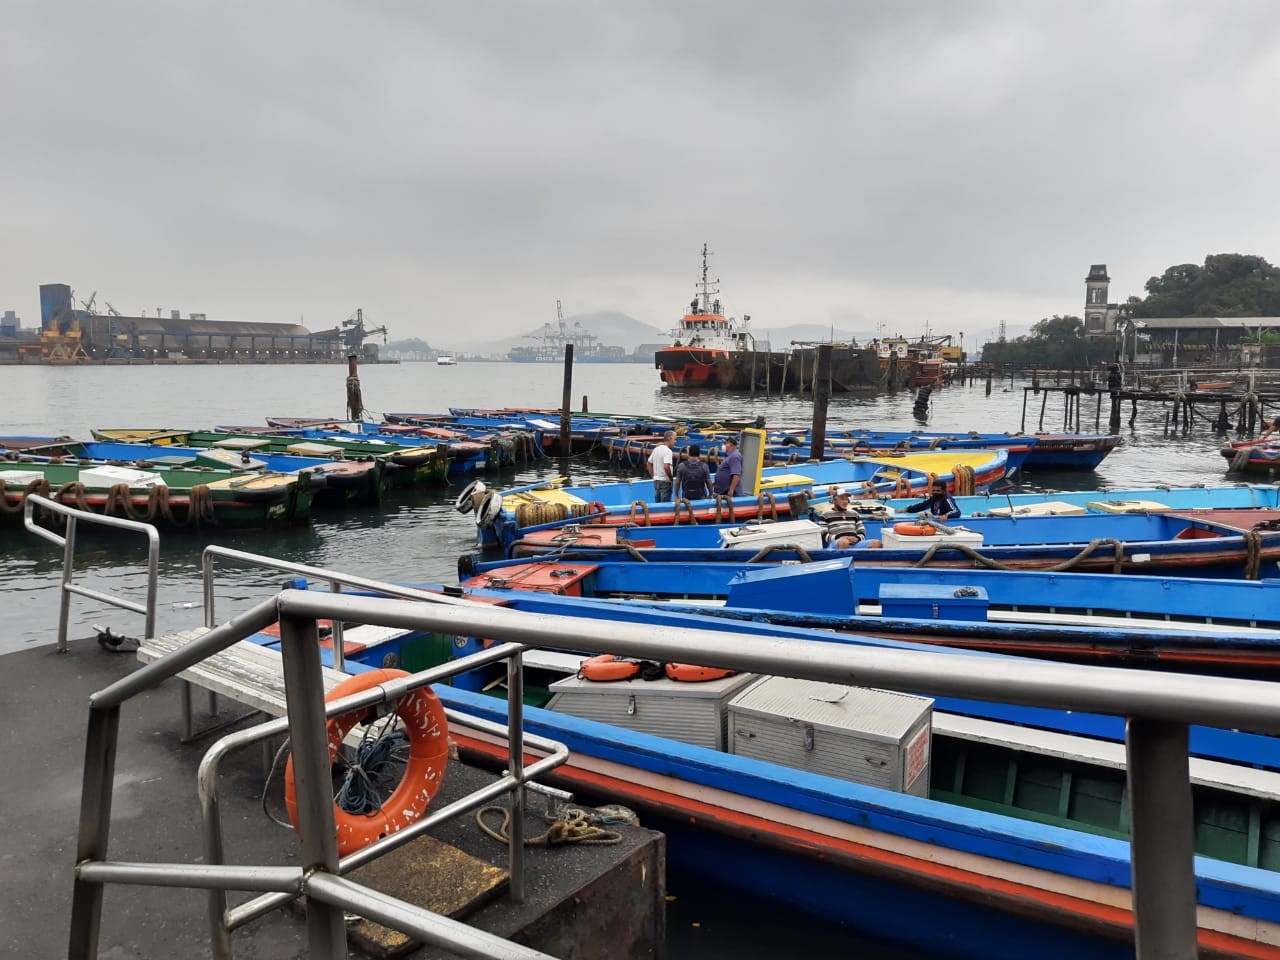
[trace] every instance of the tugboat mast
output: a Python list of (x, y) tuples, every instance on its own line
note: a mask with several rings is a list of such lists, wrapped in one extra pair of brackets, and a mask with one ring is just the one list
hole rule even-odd
[(719, 293), (718, 289), (711, 291), (710, 286), (720, 283), (719, 278), (708, 280), (708, 259), (709, 253), (708, 246), (705, 242), (702, 251), (702, 264), (701, 281), (697, 285), (700, 289), (699, 298), (694, 302), (695, 312), (699, 314), (708, 315), (719, 312), (719, 300), (715, 301), (713, 310), (712, 295)]

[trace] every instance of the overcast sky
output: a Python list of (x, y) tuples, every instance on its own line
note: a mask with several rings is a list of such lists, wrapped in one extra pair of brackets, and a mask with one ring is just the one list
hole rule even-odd
[(1218, 252), (1254, 253), (1280, 263), (1280, 8), (1273, 2), (797, 2), (437, 2), (374, 0), (208, 3), (5, 0), (0, 46), (0, 157), (6, 188), (0, 230), (0, 306), (38, 324), (38, 284), (59, 280), (128, 314), (175, 308), (216, 319), (303, 322), (319, 330), (363, 307), (368, 320), (439, 345), (524, 333), (554, 318), (557, 297), (568, 314), (613, 309), (669, 329), (693, 295), (702, 242), (710, 245), (726, 311), (766, 328), (804, 321), (866, 333), (965, 332), (967, 345), (1055, 313), (1081, 313), (1089, 264), (1108, 264), (1114, 301), (1139, 293), (1150, 274)]

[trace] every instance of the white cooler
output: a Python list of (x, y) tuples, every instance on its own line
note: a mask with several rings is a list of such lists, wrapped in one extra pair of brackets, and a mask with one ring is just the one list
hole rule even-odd
[(720, 534), (720, 547), (730, 549), (757, 549), (770, 545), (792, 545), (808, 550), (819, 550), (823, 548), (822, 526), (814, 521), (803, 519), (770, 523), (750, 524), (739, 527), (722, 530)]

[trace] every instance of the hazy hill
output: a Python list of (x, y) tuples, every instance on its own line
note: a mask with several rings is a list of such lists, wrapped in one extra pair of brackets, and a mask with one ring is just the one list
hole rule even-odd
[[(621, 312), (606, 311), (586, 314), (579, 314), (565, 317), (566, 327), (571, 330), (576, 323), (593, 335), (600, 338), (602, 344), (610, 346), (623, 346), (627, 352), (634, 351), (639, 344), (665, 340), (667, 332), (639, 321)], [(543, 331), (543, 325), (537, 324), (530, 327), (526, 332), (529, 336), (520, 335), (484, 341), (460, 341), (450, 344), (451, 348), (458, 352), (483, 355), (504, 355), (514, 346), (532, 346)]]
[[(669, 343), (672, 327), (660, 328), (641, 322), (626, 314), (614, 310), (566, 316), (566, 326), (572, 330), (575, 323), (599, 338), (602, 344), (622, 347), (630, 353), (642, 344)], [(785, 349), (793, 340), (820, 342), (830, 340), (845, 341), (856, 336), (861, 342), (869, 338), (865, 333), (815, 324), (796, 324), (785, 326), (767, 326), (753, 323), (751, 330), (759, 341), (766, 341), (775, 349)], [(515, 336), (485, 340), (452, 339), (446, 343), (442, 340), (436, 347), (457, 353), (484, 356), (504, 356), (514, 346), (532, 346), (544, 328), (539, 325), (528, 328), (529, 337)]]

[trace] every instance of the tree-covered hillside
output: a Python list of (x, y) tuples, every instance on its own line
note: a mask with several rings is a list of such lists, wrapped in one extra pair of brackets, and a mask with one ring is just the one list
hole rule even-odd
[(1132, 297), (1123, 305), (1123, 314), (1136, 318), (1280, 316), (1280, 270), (1258, 255), (1218, 254), (1207, 256), (1203, 265), (1183, 264), (1169, 267), (1161, 276), (1151, 277), (1145, 285), (1146, 298)]

